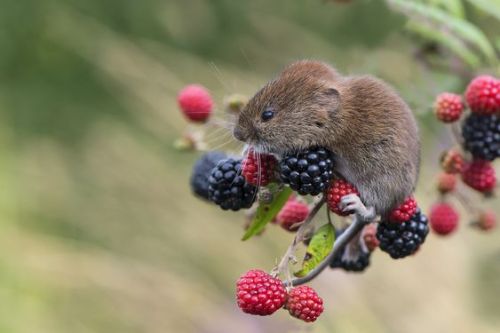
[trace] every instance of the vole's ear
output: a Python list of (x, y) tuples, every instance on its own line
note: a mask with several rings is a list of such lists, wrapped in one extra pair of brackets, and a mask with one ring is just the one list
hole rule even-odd
[(341, 98), (340, 94), (338, 90), (332, 87), (326, 87), (323, 92), (324, 96), (327, 101), (327, 112), (329, 117), (331, 118), (335, 116), (339, 109), (341, 105)]

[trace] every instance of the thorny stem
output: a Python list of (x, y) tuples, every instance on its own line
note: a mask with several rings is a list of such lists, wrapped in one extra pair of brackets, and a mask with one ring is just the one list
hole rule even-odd
[(287, 280), (289, 280), (289, 265), (290, 261), (294, 260), (294, 254), (296, 250), (298, 245), (303, 241), (311, 223), (315, 216), (324, 204), (326, 199), (323, 195), (313, 206), (306, 220), (300, 226), (296, 233), (295, 237), (292, 243), (288, 248), (286, 252), (275, 269), (273, 269), (273, 274), (284, 274), (287, 276)]
[(471, 203), (472, 200), (468, 197), (466, 193), (457, 189), (452, 193), (459, 202), (470, 212), (472, 212), (473, 215), (477, 215), (479, 211), (479, 210), (476, 206)]
[(355, 216), (354, 222), (350, 225), (334, 243), (333, 249), (325, 259), (315, 268), (306, 276), (289, 281), (285, 282), (285, 286), (296, 286), (304, 284), (310, 281), (319, 275), (329, 264), (333, 258), (335, 256), (361, 231), (366, 224), (370, 222), (362, 219), (357, 216)]

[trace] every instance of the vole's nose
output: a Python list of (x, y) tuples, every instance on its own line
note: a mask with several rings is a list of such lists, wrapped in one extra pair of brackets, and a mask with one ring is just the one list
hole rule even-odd
[(240, 141), (245, 142), (246, 140), (243, 130), (238, 126), (236, 126), (233, 131), (233, 134), (236, 139)]

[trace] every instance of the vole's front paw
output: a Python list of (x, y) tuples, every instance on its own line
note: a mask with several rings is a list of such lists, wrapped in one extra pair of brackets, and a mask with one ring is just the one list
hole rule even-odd
[(375, 211), (373, 207), (366, 207), (362, 202), (358, 195), (354, 194), (350, 194), (341, 198), (340, 206), (344, 212), (351, 212), (357, 215), (361, 219), (366, 222), (370, 222), (376, 217)]

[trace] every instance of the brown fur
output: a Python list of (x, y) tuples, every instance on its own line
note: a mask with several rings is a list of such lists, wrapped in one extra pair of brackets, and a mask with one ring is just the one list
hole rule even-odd
[[(301, 150), (313, 146), (325, 146), (336, 154), (336, 171), (358, 188), (362, 201), (368, 206), (374, 207), (378, 214), (385, 215), (413, 192), (418, 177), (420, 148), (417, 126), (411, 110), (392, 88), (383, 82), (370, 76), (342, 77), (331, 67), (321, 62), (309, 61), (301, 61), (292, 64), (260, 90), (249, 102), (242, 112), (234, 130), (235, 137), (260, 149), (278, 154)], [(267, 106), (273, 108), (277, 114), (267, 122), (260, 121), (260, 115)]]

